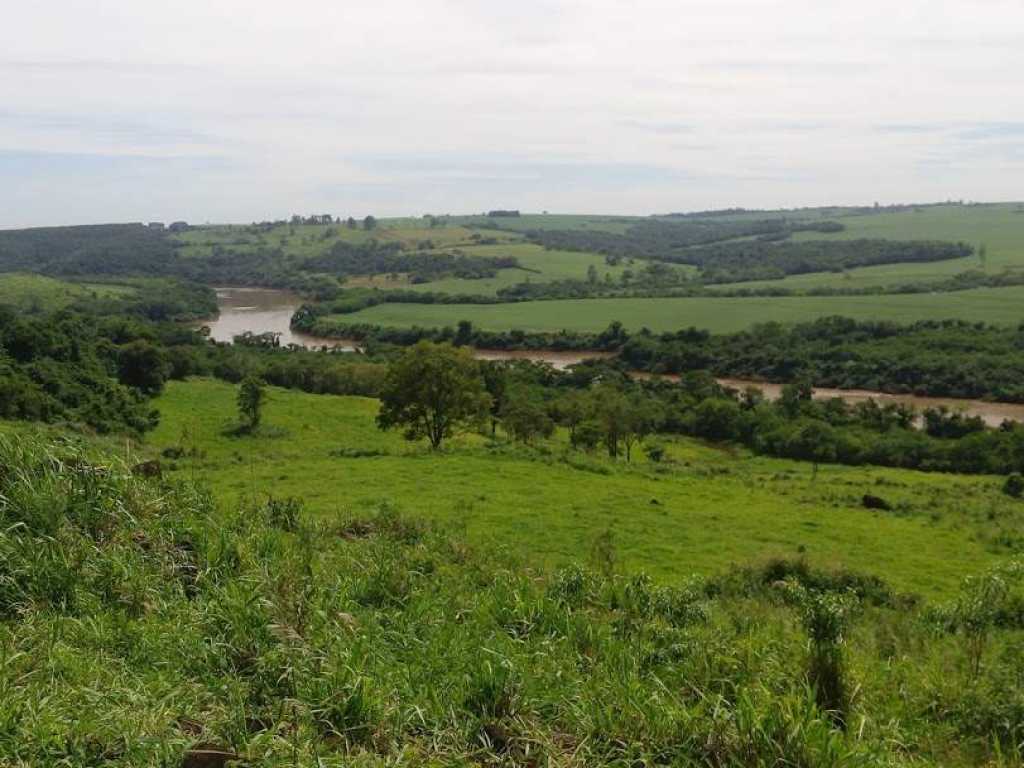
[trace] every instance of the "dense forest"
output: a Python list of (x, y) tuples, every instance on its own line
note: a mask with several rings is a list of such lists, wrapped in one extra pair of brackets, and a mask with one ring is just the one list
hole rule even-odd
[(125, 335), (112, 323), (100, 331), (96, 318), (66, 313), (40, 318), (20, 318), (5, 308), (0, 308), (0, 418), (83, 423), (101, 432), (125, 432), (139, 434), (155, 426), (158, 416), (147, 404), (147, 398), (158, 393), (168, 372), (167, 359), (159, 348), (133, 334)]
[(695, 329), (660, 335), (637, 333), (621, 348), (620, 358), (629, 368), (666, 373), (707, 370), (721, 376), (783, 382), (805, 378), (816, 386), (865, 389), (946, 397), (981, 398), (1024, 403), (1024, 328), (1002, 328), (956, 320), (920, 322), (908, 325), (856, 321), (835, 317), (789, 327), (767, 323), (736, 334), (714, 335)]
[(75, 275), (179, 275), (175, 268), (178, 261), (174, 243), (163, 231), (136, 224), (113, 224), (83, 226), (53, 227), (0, 231), (0, 271), (23, 271), (62, 276)]

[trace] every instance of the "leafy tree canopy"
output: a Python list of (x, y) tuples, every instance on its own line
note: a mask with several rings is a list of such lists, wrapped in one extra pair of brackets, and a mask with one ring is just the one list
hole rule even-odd
[(490, 398), (484, 386), (480, 365), (467, 349), (423, 341), (408, 349), (389, 369), (381, 395), (382, 406), (377, 421), (380, 429), (403, 428), (406, 439), (415, 440), (426, 438), (433, 449), (438, 449), (444, 440), (459, 431), (481, 425), (489, 414)]

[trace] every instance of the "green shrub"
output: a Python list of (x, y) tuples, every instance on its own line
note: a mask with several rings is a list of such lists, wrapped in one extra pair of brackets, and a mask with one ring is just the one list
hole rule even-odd
[(1013, 498), (1018, 499), (1024, 496), (1024, 477), (1019, 473), (1013, 473), (1007, 477), (1002, 489), (1004, 494)]

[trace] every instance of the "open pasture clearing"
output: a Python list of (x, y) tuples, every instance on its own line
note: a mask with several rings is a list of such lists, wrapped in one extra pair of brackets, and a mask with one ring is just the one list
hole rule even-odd
[[(227, 507), (254, 497), (300, 495), (314, 514), (331, 519), (392, 506), (412, 515), (463, 525), (473, 543), (498, 542), (540, 567), (581, 559), (601, 532), (611, 530), (624, 565), (667, 580), (778, 555), (804, 555), (814, 563), (845, 566), (883, 576), (897, 588), (934, 596), (954, 589), (963, 574), (979, 570), (1003, 554), (996, 540), (1005, 531), (1020, 528), (1024, 506), (1000, 495), (998, 478), (953, 476), (884, 469), (826, 466), (813, 479), (810, 465), (722, 450), (686, 438), (673, 441), (669, 448), (670, 463), (658, 467), (640, 458), (630, 465), (569, 451), (562, 435), (536, 450), (470, 436), (458, 440), (438, 455), (375, 427), (376, 400), (270, 389), (263, 437), (226, 437), (222, 429), (235, 418), (235, 388), (218, 381), (171, 382), (158, 402), (162, 423), (147, 440), (154, 452), (170, 447), (198, 449), (199, 457), (179, 459), (176, 471), (207, 482)], [(897, 505), (895, 513), (864, 510), (859, 503), (864, 493), (882, 494)]]
[[(560, 280), (586, 280), (589, 268), (593, 266), (597, 272), (599, 280), (604, 281), (606, 277), (617, 284), (625, 269), (639, 269), (642, 265), (641, 261), (632, 266), (625, 262), (613, 266), (608, 264), (603, 256), (596, 254), (556, 250), (547, 250), (536, 244), (518, 242), (505, 245), (481, 245), (462, 249), (467, 255), (489, 257), (514, 256), (523, 269), (501, 269), (495, 277), (472, 280), (453, 278), (409, 286), (415, 290), (459, 294), (494, 295), (499, 289), (525, 282), (545, 283)], [(685, 271), (689, 267), (678, 267)]]
[(796, 233), (793, 240), (875, 239), (964, 241), (977, 249), (984, 244), (986, 253), (983, 260), (976, 254), (969, 258), (914, 264), (893, 264), (852, 269), (842, 273), (815, 273), (788, 277), (784, 280), (754, 281), (718, 287), (782, 287), (797, 290), (819, 287), (860, 288), (938, 281), (969, 270), (977, 270), (997, 275), (1007, 270), (1024, 270), (1024, 205), (1017, 203), (929, 206), (900, 212), (841, 216), (836, 218), (847, 228), (839, 233)]

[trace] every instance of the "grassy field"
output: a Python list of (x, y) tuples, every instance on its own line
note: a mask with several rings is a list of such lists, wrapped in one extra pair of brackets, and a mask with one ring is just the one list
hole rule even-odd
[[(793, 238), (806, 240), (875, 238), (894, 239), (931, 239), (966, 242), (976, 247), (982, 244), (986, 246), (987, 256), (984, 262), (975, 257), (923, 264), (896, 264), (850, 270), (844, 274), (820, 273), (790, 277), (782, 281), (759, 281), (744, 283), (748, 287), (784, 285), (796, 290), (824, 286), (857, 288), (896, 285), (903, 283), (941, 280), (965, 271), (978, 269), (994, 274), (1007, 270), (1024, 269), (1024, 205), (1017, 203), (927, 206), (894, 213), (855, 213), (853, 209), (817, 209), (813, 211), (779, 211), (753, 212), (722, 217), (731, 220), (756, 220), (781, 217), (839, 220), (845, 225), (846, 231), (834, 234), (811, 232), (799, 233)], [(516, 219), (499, 219), (502, 227), (516, 230), (539, 229), (593, 229), (620, 233), (642, 218), (636, 217), (541, 216), (526, 215)], [(478, 217), (459, 220), (466, 223), (485, 224), (487, 220)]]
[(406, 275), (394, 279), (388, 275), (379, 275), (349, 279), (345, 285), (376, 287), (390, 289), (409, 289), (424, 292), (482, 295), (495, 295), (498, 290), (524, 282), (542, 283), (565, 279), (585, 280), (590, 266), (594, 266), (602, 280), (607, 276), (616, 281), (629, 266), (625, 264), (614, 266), (607, 265), (604, 257), (596, 254), (551, 250), (546, 250), (540, 246), (523, 242), (511, 242), (506, 244), (478, 245), (459, 248), (461, 252), (471, 256), (492, 257), (514, 256), (523, 269), (502, 269), (493, 278), (471, 279), (451, 278), (415, 284), (411, 283)]
[[(924, 483), (912, 475), (823, 475), (811, 490), (803, 476), (774, 481), (787, 467), (720, 460), (691, 443), (676, 447), (694, 466), (676, 465), (656, 480), (633, 468), (594, 477), (620, 488), (615, 544), (597, 558), (546, 573), (535, 567), (553, 542), (589, 530), (598, 509), (568, 524), (563, 498), (549, 498), (548, 482), (572, 486), (540, 457), (510, 456), (465, 444), (440, 457), (407, 455), (398, 471), (379, 457), (337, 463), (333, 471), (321, 460), (325, 448), (367, 441), (368, 403), (349, 400), (294, 400), (274, 392), (271, 429), (299, 429), (316, 409), (322, 440), (259, 437), (231, 448), (207, 433), (203, 474), (215, 481), (218, 499), (180, 478), (141, 478), (125, 448), (51, 428), (45, 438), (0, 436), (0, 765), (99, 768), (271, 766), (280, 767), (488, 766), (742, 768), (1008, 768), (1022, 765), (1021, 603), (1024, 598), (1024, 564), (1003, 563), (940, 600), (917, 601), (892, 588), (910, 585), (938, 594), (955, 570), (987, 561), (972, 538), (972, 512), (988, 506), (985, 480)], [(452, 508), (448, 519), (468, 519), (467, 532), (389, 509), (351, 516), (360, 485), (397, 497), (409, 473), (452, 473), (462, 466), (474, 496), (502, 496), (503, 511), (483, 534), (473, 506)], [(723, 563), (737, 539), (755, 553), (787, 536), (799, 519), (811, 558), (831, 540), (866, 570), (890, 569), (882, 583), (860, 572), (818, 570), (795, 558), (718, 571), (706, 579), (691, 573)], [(869, 481), (911, 501), (885, 518), (831, 503), (828, 497)], [(306, 458), (322, 473), (313, 485), (334, 484), (342, 512), (287, 502), (283, 493), (310, 490), (307, 476), (289, 478)], [(509, 505), (502, 470), (521, 471), (540, 481), (541, 514)], [(234, 507), (224, 479), (248, 472), (233, 453), (258, 453), (249, 482), (278, 496)], [(660, 560), (687, 577), (652, 581), (628, 565)], [(222, 405), (229, 395), (201, 382), (185, 385), (195, 400)], [(652, 491), (667, 500), (675, 483), (692, 493), (656, 510), (646, 497)], [(766, 504), (757, 517), (740, 500), (753, 494)], [(575, 494), (579, 503), (595, 506), (595, 496)], [(263, 477), (273, 461), (281, 478)], [(186, 399), (172, 389), (164, 404)], [(386, 439), (376, 449), (398, 450)]]
[(11, 306), (22, 312), (43, 312), (56, 310), (67, 306), (78, 299), (91, 296), (118, 296), (130, 293), (134, 290), (129, 286), (69, 282), (43, 276), (17, 273), (0, 274), (0, 305)]
[(837, 297), (683, 298), (640, 298), (542, 301), (492, 305), (435, 305), (383, 304), (352, 314), (334, 316), (337, 322), (343, 324), (363, 322), (388, 326), (452, 326), (465, 318), (481, 328), (493, 330), (517, 329), (535, 331), (601, 331), (614, 319), (635, 330), (645, 327), (655, 331), (669, 331), (694, 326), (717, 332), (731, 332), (744, 329), (755, 323), (772, 321), (794, 323), (832, 315), (842, 315), (856, 319), (907, 322), (919, 320), (957, 318), (996, 324), (1016, 324), (1024, 320), (1024, 287), (977, 289), (953, 293)]
[[(668, 579), (782, 555), (804, 554), (814, 563), (846, 566), (882, 575), (897, 588), (931, 596), (949, 593), (965, 573), (978, 570), (1001, 555), (996, 537), (1021, 525), (1022, 507), (1000, 495), (997, 478), (932, 475), (905, 471), (829, 466), (812, 481), (810, 465), (733, 453), (681, 438), (670, 445), (671, 462), (659, 468), (641, 459), (628, 466), (569, 452), (560, 438), (537, 451), (466, 436), (440, 455), (375, 428), (376, 401), (271, 390), (265, 413), (266, 437), (226, 437), (222, 430), (234, 417), (235, 388), (220, 381), (197, 380), (171, 384), (157, 403), (163, 419), (148, 441), (152, 450), (199, 448), (200, 459), (179, 459), (177, 472), (207, 482), (221, 501), (229, 506), (265, 494), (302, 496), (312, 512), (327, 519), (368, 514), (383, 507), (464, 526), (470, 542), (497, 542), (524, 556), (531, 564), (548, 566), (582, 558), (600, 532), (611, 529), (625, 566)], [(882, 494), (898, 505), (895, 514), (864, 510), (858, 501), (866, 492)]]
[[(493, 295), (500, 289), (524, 282), (540, 283), (567, 279), (586, 280), (588, 269), (593, 265), (602, 281), (608, 275), (612, 281), (618, 281), (623, 271), (630, 268), (628, 264), (613, 266), (607, 264), (604, 257), (596, 254), (544, 249), (540, 246), (528, 243), (511, 243), (506, 245), (482, 245), (462, 249), (466, 254), (488, 257), (515, 256), (524, 269), (514, 269), (500, 270), (494, 278), (471, 280), (453, 278), (410, 286), (414, 290), (487, 295)], [(690, 271), (689, 267), (678, 267), (678, 269)]]
[(779, 286), (795, 289), (829, 286), (856, 288), (893, 285), (903, 283), (941, 280), (968, 270), (980, 270), (991, 274), (1024, 269), (1024, 206), (1016, 203), (972, 206), (934, 206), (905, 212), (847, 216), (836, 218), (847, 227), (843, 232), (833, 234), (799, 233), (793, 239), (810, 240), (876, 238), (904, 240), (909, 239), (931, 239), (966, 242), (976, 248), (984, 243), (987, 254), (983, 263), (978, 257), (920, 264), (895, 264), (849, 270), (845, 274), (819, 273), (789, 277), (782, 281), (759, 281), (744, 283), (746, 287)]

